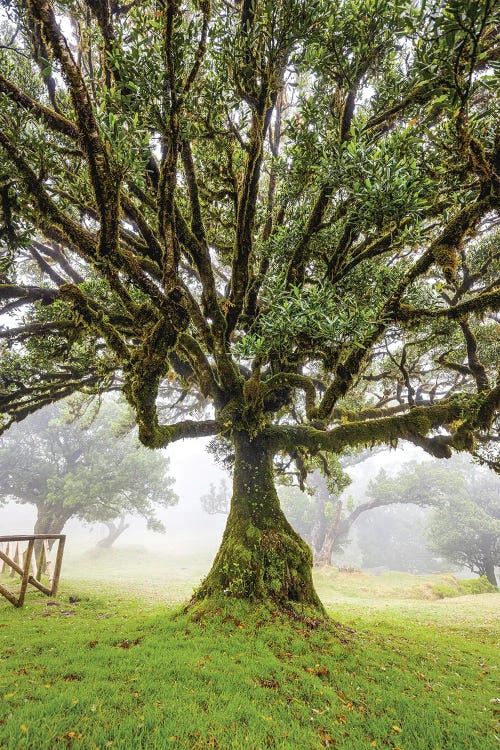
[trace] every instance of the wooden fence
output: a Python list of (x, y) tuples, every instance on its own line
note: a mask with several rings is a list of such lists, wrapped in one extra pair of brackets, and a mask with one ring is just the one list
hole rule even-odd
[[(17, 596), (4, 585), (0, 584), (0, 593), (17, 608), (23, 606), (28, 585), (31, 585), (48, 596), (55, 596), (58, 588), (66, 536), (62, 535), (40, 534), (36, 535), (0, 536), (0, 573), (7, 575), (11, 578), (21, 577), (20, 591)], [(55, 563), (52, 565), (53, 553), (50, 542), (57, 542), (57, 551), (55, 555)], [(42, 575), (48, 576), (49, 586), (41, 582)]]

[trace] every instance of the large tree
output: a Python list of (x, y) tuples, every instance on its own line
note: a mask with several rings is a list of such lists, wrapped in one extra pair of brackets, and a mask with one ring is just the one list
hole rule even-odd
[[(499, 60), (498, 7), (495, 0), (344, 0), (335, 4), (327, 0), (160, 0), (119, 4), (108, 0), (11, 0), (2, 4), (9, 21), (2, 26), (0, 165), (5, 256), (0, 298), (13, 321), (3, 332), (1, 409), (4, 427), (70, 392), (121, 388), (136, 415), (140, 440), (152, 449), (195, 436), (222, 436), (234, 445), (233, 503), (221, 549), (197, 596), (218, 594), (319, 604), (311, 580), (311, 551), (289, 525), (279, 506), (273, 478), (274, 456), (285, 453), (300, 462), (305, 454), (407, 439), (440, 458), (454, 450), (472, 450), (492, 425), (500, 397), (493, 370), (492, 318), (500, 297), (493, 266), (497, 260), (500, 171), (499, 99), (494, 76)], [(201, 395), (212, 412), (189, 420), (167, 406), (177, 392), (184, 406)]]
[(109, 546), (115, 540), (113, 536), (125, 530), (124, 517), (128, 515), (142, 516), (153, 531), (164, 531), (164, 527), (156, 514), (159, 508), (174, 505), (178, 499), (171, 487), (174, 481), (168, 475), (168, 458), (146, 451), (132, 433), (116, 436), (120, 423), (120, 411), (110, 404), (104, 406), (97, 417), (89, 419), (89, 414), (78, 419), (64, 403), (47, 407), (32, 415), (0, 437), (0, 506), (8, 500), (35, 506), (37, 512), (34, 534), (60, 534), (69, 518), (77, 518), (89, 523), (101, 522), (107, 525), (110, 533), (100, 546)]

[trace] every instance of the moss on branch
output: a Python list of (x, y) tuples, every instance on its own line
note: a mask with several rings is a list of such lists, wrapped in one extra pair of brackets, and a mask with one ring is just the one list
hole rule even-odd
[[(495, 389), (472, 396), (463, 394), (440, 402), (431, 406), (413, 408), (406, 414), (344, 424), (330, 430), (321, 430), (311, 426), (270, 426), (267, 431), (277, 448), (291, 453), (299, 446), (311, 451), (326, 450), (339, 453), (347, 447), (356, 447), (364, 445), (384, 444), (391, 445), (401, 438), (418, 444), (439, 457), (449, 455), (451, 451), (444, 449), (445, 444), (460, 450), (470, 450), (474, 430), (487, 430), (494, 418), (500, 399), (500, 385)], [(432, 431), (457, 422), (461, 425), (451, 435), (427, 439)]]

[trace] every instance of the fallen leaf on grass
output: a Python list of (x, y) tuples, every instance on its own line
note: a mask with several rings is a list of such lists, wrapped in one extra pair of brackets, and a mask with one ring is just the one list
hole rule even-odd
[(275, 690), (279, 688), (279, 683), (274, 679), (260, 679), (259, 682), (260, 687), (271, 689)]
[(329, 669), (324, 666), (317, 665), (317, 667), (315, 673), (318, 677), (324, 676), (328, 676), (330, 673)]
[(133, 646), (137, 645), (141, 642), (141, 638), (136, 638), (135, 640), (131, 641), (130, 641), (126, 639), (122, 641), (115, 644), (117, 646), (123, 649), (129, 649)]

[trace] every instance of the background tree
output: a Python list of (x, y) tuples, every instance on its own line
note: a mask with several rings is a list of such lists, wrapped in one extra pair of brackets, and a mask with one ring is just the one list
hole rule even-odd
[(104, 549), (108, 549), (112, 547), (115, 542), (130, 526), (126, 519), (126, 515), (121, 514), (118, 519), (111, 519), (103, 522), (106, 527), (108, 532), (106, 537), (103, 538), (97, 542), (97, 547)]
[(212, 514), (228, 514), (230, 509), (230, 492), (226, 482), (224, 479), (219, 482), (217, 488), (214, 483), (210, 483), (209, 488), (209, 492), (201, 496), (200, 501), (205, 512)]
[[(279, 491), (283, 508), (290, 522), (311, 545), (314, 557), (314, 563), (319, 566), (330, 565), (333, 554), (341, 552), (349, 540), (349, 534), (354, 524), (366, 513), (386, 506), (408, 502), (404, 497), (382, 492), (374, 494), (372, 497), (359, 499), (343, 492), (350, 482), (343, 471), (340, 486), (324, 477), (319, 470), (314, 470), (309, 483), (309, 494), (300, 491), (298, 487), (288, 488)], [(373, 514), (369, 513), (369, 521), (364, 525), (370, 527), (368, 533), (377, 540), (378, 546), (383, 539), (383, 547), (380, 551), (380, 557), (386, 561), (382, 564), (389, 565), (387, 554), (388, 535), (383, 533), (380, 522), (381, 518), (393, 519), (400, 511), (387, 510), (385, 515), (378, 516), (378, 522), (372, 527)], [(375, 566), (382, 563), (375, 562), (373, 553), (365, 558), (365, 547), (370, 544), (364, 538), (363, 559), (365, 564)], [(399, 559), (405, 542), (402, 538), (397, 544), (399, 551), (393, 556)], [(397, 530), (389, 523), (387, 529), (391, 526), (391, 533), (398, 535), (401, 529)], [(407, 548), (408, 561), (412, 557)], [(430, 504), (427, 500), (424, 505)], [(397, 570), (402, 567), (393, 567)]]
[[(495, 566), (500, 565), (500, 482), (494, 473), (456, 456), (444, 465), (426, 462), (419, 464), (414, 462), (407, 465), (393, 478), (382, 472), (370, 485), (369, 492), (374, 497), (385, 497), (389, 500), (416, 504), (433, 506), (434, 510), (428, 520), (427, 536), (430, 549), (436, 554), (461, 567), (465, 567), (477, 574), (486, 576), (489, 582), (496, 586)], [(385, 546), (389, 545), (389, 540), (381, 534), (380, 538)]]
[(111, 403), (102, 408), (96, 419), (77, 419), (62, 403), (44, 409), (34, 414), (21, 424), (14, 426), (0, 438), (0, 503), (10, 500), (35, 506), (37, 511), (34, 533), (47, 534), (60, 534), (69, 518), (77, 518), (88, 523), (101, 522), (110, 526), (110, 544), (104, 539), (101, 546), (110, 546), (125, 529), (124, 516), (131, 514), (143, 517), (152, 531), (165, 531), (164, 527), (156, 515), (157, 508), (174, 505), (178, 499), (172, 490), (173, 480), (167, 475), (168, 461), (164, 456), (149, 452), (140, 446), (135, 436), (131, 434), (117, 437), (116, 429), (119, 412)]
[[(1, 50), (0, 115), (2, 238), (5, 248), (0, 313), (12, 316), (3, 334), (1, 410), (4, 428), (67, 394), (121, 388), (136, 415), (141, 443), (156, 449), (186, 437), (221, 435), (233, 444), (235, 457), (232, 505), (221, 549), (197, 596), (219, 594), (320, 604), (312, 586), (310, 551), (281, 513), (273, 479), (273, 460), (286, 454), (299, 464), (307, 454), (408, 439), (439, 458), (470, 449), (492, 428), (500, 397), (491, 331), (500, 296), (496, 275), (500, 178), (499, 97), (493, 73), (498, 66), (498, 7), (495, 0), (432, 0), (418, 5), (410, 0), (346, 0), (342, 2), (294, 0), (171, 0), (121, 4), (104, 1), (14, 0), (7, 5)], [(211, 404), (204, 418), (185, 419), (161, 396), (180, 390), (183, 405)]]
[[(297, 493), (280, 491), (280, 497), (285, 513), (292, 524), (310, 544), (313, 552), (313, 562), (317, 565), (329, 565), (334, 547), (339, 547), (344, 540), (348, 529), (344, 524), (345, 506), (352, 500), (342, 497), (343, 490), (350, 484), (351, 478), (346, 474), (338, 457), (333, 454), (300, 462), (299, 487), (306, 491), (313, 499), (305, 502), (303, 493), (304, 511), (297, 508)], [(305, 528), (307, 522), (307, 532)]]

